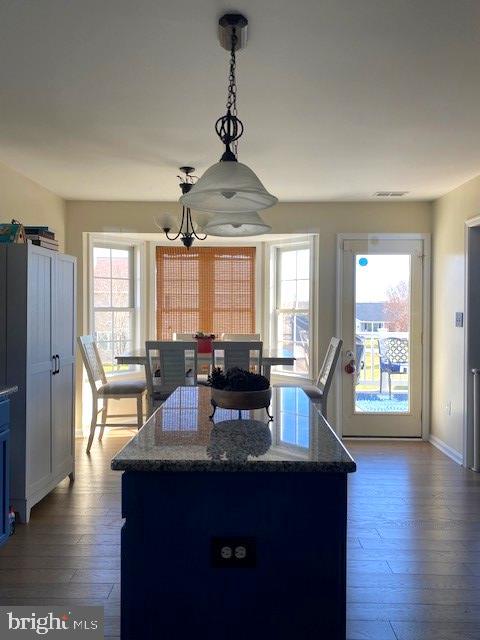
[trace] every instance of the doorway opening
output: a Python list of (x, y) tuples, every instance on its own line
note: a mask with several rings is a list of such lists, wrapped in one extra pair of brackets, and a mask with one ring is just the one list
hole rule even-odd
[[(480, 334), (478, 330), (480, 323), (480, 216), (466, 222), (466, 234), (465, 245), (466, 249), (465, 294), (465, 413), (464, 436), (464, 465), (480, 472), (480, 426), (475, 427), (475, 401), (479, 404), (480, 398), (474, 398), (474, 391), (475, 377), (472, 370), (480, 369)], [(480, 416), (480, 408), (477, 404), (477, 408)]]

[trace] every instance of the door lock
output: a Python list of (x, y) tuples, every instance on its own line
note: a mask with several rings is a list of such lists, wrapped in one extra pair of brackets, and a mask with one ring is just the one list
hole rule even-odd
[(346, 359), (346, 363), (344, 366), (344, 371), (348, 374), (352, 374), (356, 372), (356, 365), (355, 356), (353, 352), (348, 350), (345, 354)]

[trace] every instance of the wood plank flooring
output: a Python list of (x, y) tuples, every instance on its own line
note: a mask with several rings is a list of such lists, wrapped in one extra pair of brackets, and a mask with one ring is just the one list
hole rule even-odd
[[(347, 445), (357, 460), (358, 472), (349, 479), (348, 640), (480, 640), (480, 476), (462, 469), (427, 443), (359, 442), (348, 440)], [(136, 430), (116, 429), (107, 434), (102, 444), (95, 440), (90, 459), (84, 454), (84, 441), (77, 441), (77, 479), (72, 485), (66, 481), (34, 508), (29, 525), (19, 525), (16, 533), (0, 551), (0, 604), (99, 604), (105, 606), (106, 638), (119, 638), (120, 553), (121, 503), (120, 499), (120, 473), (109, 470), (110, 459)]]

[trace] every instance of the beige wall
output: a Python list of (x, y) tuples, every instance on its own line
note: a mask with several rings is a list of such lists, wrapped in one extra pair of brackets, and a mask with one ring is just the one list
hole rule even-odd
[[(336, 234), (341, 233), (414, 233), (430, 233), (432, 222), (432, 204), (427, 202), (405, 202), (392, 203), (387, 202), (299, 203), (282, 203), (263, 213), (265, 220), (273, 226), (273, 233), (320, 233), (319, 242), (320, 279), (318, 284), (320, 305), (319, 350), (322, 354), (335, 330), (336, 278)], [(154, 225), (153, 216), (161, 213), (178, 211), (176, 203), (142, 202), (110, 202), (68, 201), (67, 206), (67, 252), (78, 257), (78, 333), (89, 330), (84, 321), (82, 268), (85, 248), (83, 232), (158, 233), (158, 228)]]
[[(465, 221), (480, 214), (480, 177), (477, 177), (434, 202), (433, 231), (433, 271), (432, 308), (432, 374), (431, 433), (459, 453), (463, 452), (463, 411), (465, 378), (464, 373), (464, 330), (455, 327), (455, 311), (464, 311), (465, 237)], [(447, 405), (451, 401), (451, 415), (447, 409)]]
[[(464, 337), (463, 330), (454, 327), (454, 312), (464, 310), (464, 221), (480, 213), (480, 176), (441, 198), (432, 204), (425, 202), (406, 202), (282, 203), (263, 214), (275, 233), (320, 233), (320, 264), (319, 297), (321, 306), (320, 352), (324, 350), (329, 338), (335, 332), (335, 305), (336, 233), (362, 232), (433, 232), (432, 347), (432, 396), (431, 433), (460, 453), (463, 448)], [(25, 224), (45, 224), (55, 231), (62, 250), (78, 257), (78, 333), (88, 330), (84, 324), (83, 293), (83, 233), (96, 231), (157, 233), (152, 216), (166, 211), (175, 212), (178, 204), (151, 202), (65, 202), (59, 197), (6, 166), (0, 164), (0, 221), (8, 221), (15, 217)], [(451, 401), (451, 414), (445, 409)]]
[(49, 226), (55, 233), (60, 245), (60, 250), (63, 251), (65, 246), (65, 236), (66, 218), (65, 203), (63, 199), (49, 191), (5, 165), (0, 164), (0, 222), (9, 222), (14, 218), (26, 225), (40, 225)]

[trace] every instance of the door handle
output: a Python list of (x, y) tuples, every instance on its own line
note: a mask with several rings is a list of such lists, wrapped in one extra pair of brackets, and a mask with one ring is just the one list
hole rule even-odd
[(59, 354), (56, 354), (57, 366), (56, 373), (58, 374), (60, 371), (60, 358)]
[(59, 373), (59, 356), (60, 355), (56, 354), (52, 356), (52, 359), (54, 363), (54, 369), (52, 373), (52, 375), (55, 375)]
[(347, 351), (345, 354), (345, 358), (346, 360), (344, 365), (344, 369), (345, 373), (350, 374), (354, 374), (356, 371), (356, 363), (355, 354), (351, 351)]

